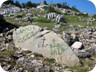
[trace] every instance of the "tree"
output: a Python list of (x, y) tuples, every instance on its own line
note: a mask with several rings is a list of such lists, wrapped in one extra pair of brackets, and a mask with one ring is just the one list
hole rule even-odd
[(18, 0), (17, 2), (16, 0), (15, 4), (16, 6), (21, 7), (21, 5)]
[(14, 1), (12, 0), (8, 0), (3, 3), (5, 4), (14, 4)]
[(32, 3), (33, 2), (29, 1), (26, 3), (26, 7), (30, 8), (31, 6), (32, 8)]
[(47, 5), (47, 2), (44, 0), (44, 4)]
[(25, 8), (27, 6), (25, 5), (27, 4), (23, 3), (21, 5), (22, 8)]

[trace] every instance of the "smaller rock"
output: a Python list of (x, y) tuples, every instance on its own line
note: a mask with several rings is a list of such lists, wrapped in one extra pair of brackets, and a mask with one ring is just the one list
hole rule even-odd
[(85, 51), (89, 52), (92, 56), (96, 51), (96, 48), (90, 48)]
[(76, 34), (75, 33), (71, 33), (71, 35), (72, 39), (76, 39)]
[(56, 24), (54, 27), (55, 29), (59, 29), (61, 25), (60, 24)]
[(62, 36), (64, 40), (68, 45), (70, 41), (69, 34), (64, 31), (63, 30)]
[(29, 57), (33, 58), (36, 56), (32, 55)]
[(0, 33), (0, 37), (3, 37), (3, 33)]
[(67, 69), (65, 69), (64, 72), (73, 72), (71, 70)]
[(85, 50), (80, 50), (74, 49), (75, 54), (79, 57), (86, 58), (87, 57), (91, 57), (91, 54)]
[(8, 65), (3, 67), (4, 69), (4, 70), (8, 71), (11, 67), (11, 65)]
[(73, 46), (72, 44), (71, 48), (75, 49), (79, 49), (78, 50), (83, 48), (83, 44), (82, 43), (77, 41), (78, 42), (73, 43)]

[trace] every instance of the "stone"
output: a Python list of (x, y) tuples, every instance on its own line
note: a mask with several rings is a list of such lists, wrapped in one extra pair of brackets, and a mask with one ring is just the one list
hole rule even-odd
[(23, 9), (10, 4), (11, 5), (5, 5), (7, 4), (3, 5), (3, 7), (1, 7), (0, 13), (1, 15), (5, 15), (10, 16), (16, 14), (20, 12), (24, 12), (26, 10)]
[(84, 48), (89, 49), (90, 48), (94, 48), (94, 44), (96, 49), (96, 45), (95, 42), (96, 44), (95, 38), (96, 40), (96, 31), (95, 27), (91, 27), (93, 28), (83, 28), (79, 34), (78, 32), (78, 35), (79, 41), (83, 43)]
[(12, 39), (12, 35), (8, 35), (7, 38), (9, 41), (12, 41), (13, 37)]
[(49, 30), (45, 30), (37, 26), (33, 25), (28, 25), (30, 26), (21, 27), (17, 29), (17, 30), (13, 32), (13, 40), (15, 44), (15, 45), (17, 48), (21, 48), (23, 50), (30, 50), (34, 53), (42, 54), (44, 57), (51, 58), (57, 58), (59, 62), (69, 66), (79, 65), (79, 61), (78, 57), (77, 57), (69, 46), (64, 42), (62, 38), (58, 36), (59, 35), (54, 32)]
[(30, 16), (28, 16), (24, 18), (24, 21), (32, 23), (33, 20), (32, 19)]
[(33, 58), (36, 56), (32, 55), (29, 57)]
[(11, 67), (11, 65), (8, 65), (3, 67), (4, 69), (4, 70), (8, 71)]
[(63, 9), (62, 7), (61, 12), (65, 14), (66, 13), (66, 9)]
[(56, 17), (56, 21), (59, 23), (60, 22), (64, 22), (64, 20), (63, 16), (58, 14)]
[(73, 71), (69, 69), (65, 69), (64, 72), (73, 72)]
[(92, 24), (95, 20), (95, 19), (91, 17), (86, 19), (87, 23), (88, 24)]
[(37, 6), (37, 9), (39, 9), (43, 11), (47, 8), (49, 7), (47, 5), (39, 6), (41, 5)]
[(96, 48), (89, 48), (91, 49), (86, 49), (86, 51), (90, 53), (92, 56), (95, 52), (96, 54)]
[(55, 29), (59, 29), (61, 25), (60, 24), (56, 24), (54, 27)]
[(50, 20), (54, 20), (58, 22), (59, 24), (60, 22), (64, 23), (64, 19), (62, 15), (55, 13), (49, 13), (44, 16), (44, 17)]
[(75, 54), (79, 57), (84, 58), (89, 57), (87, 58), (91, 57), (91, 54), (85, 50), (80, 50), (74, 49)]
[(3, 33), (0, 33), (0, 37), (3, 37)]
[(68, 44), (70, 40), (69, 36), (70, 38), (69, 34), (64, 31), (63, 30), (62, 36), (64, 40), (67, 44)]
[(95, 32), (94, 31), (92, 35), (95, 39), (96, 37), (96, 31)]
[(48, 6), (45, 0), (41, 2), (40, 5), (37, 6), (37, 9), (45, 10)]
[(71, 33), (71, 35), (69, 35), (73, 38), (71, 39), (76, 39), (76, 34), (75, 33)]
[(26, 68), (27, 68), (31, 69), (30, 68), (35, 70), (35, 72), (43, 72), (44, 71), (45, 72), (50, 69), (49, 68), (49, 66), (48, 68), (45, 64), (43, 67), (43, 64), (38, 61), (40, 60), (32, 59), (31, 59), (27, 57), (23, 57), (19, 58), (16, 62), (18, 64), (24, 65), (22, 66)]
[(25, 15), (28, 16), (28, 17), (33, 15), (30, 13), (29, 13)]
[(83, 46), (83, 44), (82, 43), (77, 41), (78, 42), (76, 42), (72, 44), (71, 48), (75, 49), (79, 49), (78, 50), (82, 48)]

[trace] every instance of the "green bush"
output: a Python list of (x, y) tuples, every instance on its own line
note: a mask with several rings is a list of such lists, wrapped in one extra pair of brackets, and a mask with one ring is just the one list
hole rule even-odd
[(60, 14), (62, 13), (60, 11), (55, 9), (54, 7), (50, 6), (47, 8), (46, 8), (45, 12), (49, 13), (50, 12), (54, 12)]
[(11, 49), (7, 49), (9, 50), (6, 50), (2, 52), (0, 52), (0, 55), (3, 55), (1, 54), (5, 55), (10, 56), (14, 55), (15, 51)]

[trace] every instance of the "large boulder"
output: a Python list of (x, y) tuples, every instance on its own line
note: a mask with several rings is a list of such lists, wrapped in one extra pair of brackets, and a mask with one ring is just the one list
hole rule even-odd
[(55, 32), (47, 30), (45, 30), (37, 26), (33, 25), (28, 25), (30, 26), (21, 27), (15, 31), (13, 33), (13, 39), (16, 47), (18, 47), (22, 49), (23, 50), (31, 50), (32, 52), (41, 54), (46, 57), (49, 58), (56, 58), (54, 59), (58, 60), (58, 62), (62, 63), (68, 66), (74, 66), (79, 65), (79, 60), (78, 58), (69, 46), (65, 43), (63, 39), (58, 36), (59, 35), (55, 33)]

